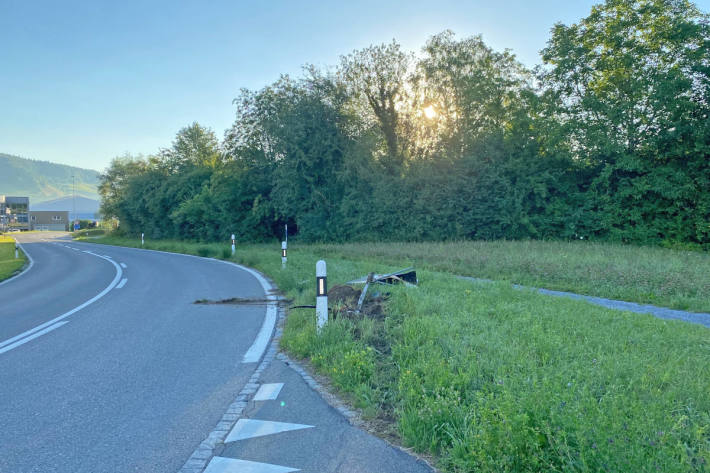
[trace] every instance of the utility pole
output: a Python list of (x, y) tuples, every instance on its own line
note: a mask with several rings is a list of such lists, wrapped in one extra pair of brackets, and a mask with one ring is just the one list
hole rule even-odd
[(76, 175), (72, 174), (72, 178), (73, 198), (73, 216), (70, 228), (72, 232), (75, 228), (74, 229), (76, 218), (76, 207), (75, 202), (76, 198), (75, 187), (75, 176)]

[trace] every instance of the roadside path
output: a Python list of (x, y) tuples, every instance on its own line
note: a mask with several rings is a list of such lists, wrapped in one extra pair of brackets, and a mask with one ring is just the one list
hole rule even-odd
[[(584, 295), (568, 292), (536, 288), (514, 284), (515, 289), (531, 290), (541, 294), (587, 301), (593, 304), (612, 309), (637, 313), (650, 314), (656, 317), (664, 319), (673, 319), (702, 325), (706, 327), (710, 327), (710, 314), (690, 312), (666, 308), (650, 305), (616, 300)], [(464, 276), (456, 276), (457, 278), (479, 283), (490, 283), (495, 282), (494, 280)]]
[(219, 453), (211, 459), (204, 473), (282, 473), (299, 471), (317, 473), (325, 472), (342, 473), (399, 473), (432, 473), (429, 467), (400, 450), (350, 424), (343, 415), (324, 401), (284, 359), (274, 359), (263, 372), (258, 390), (248, 401), (241, 417), (229, 432)]

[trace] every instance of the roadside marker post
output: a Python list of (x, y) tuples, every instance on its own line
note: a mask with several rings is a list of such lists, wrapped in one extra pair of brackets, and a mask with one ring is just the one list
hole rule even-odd
[(15, 259), (18, 259), (19, 257), (18, 250), (19, 246), (17, 242), (16, 241), (15, 248)]
[(141, 245), (143, 248), (144, 244), (144, 233), (141, 233)]
[(287, 261), (287, 243), (286, 241), (282, 241), (281, 246), (282, 265), (282, 269), (285, 268)]
[(236, 254), (235, 253), (236, 248), (235, 243), (235, 234), (232, 234), (231, 237), (232, 242), (231, 249), (232, 255)]
[(328, 310), (327, 287), (326, 264), (325, 260), (319, 260), (316, 264), (316, 305), (317, 329), (319, 332), (328, 320)]

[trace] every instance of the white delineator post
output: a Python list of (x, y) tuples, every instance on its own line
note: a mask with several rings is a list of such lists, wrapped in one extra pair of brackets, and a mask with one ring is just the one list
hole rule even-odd
[(281, 248), (282, 264), (282, 268), (285, 268), (287, 260), (287, 243), (286, 241), (282, 241)]
[(326, 272), (326, 262), (320, 259), (316, 264), (316, 306), (317, 326), (318, 332), (324, 326), (328, 319), (327, 281)]
[(15, 250), (15, 259), (18, 259), (19, 258), (18, 249), (18, 244), (16, 241)]
[(141, 246), (144, 246), (144, 233), (141, 233)]
[(235, 253), (236, 246), (235, 245), (235, 236), (233, 233), (231, 236), (232, 243), (231, 248), (232, 255), (236, 254)]

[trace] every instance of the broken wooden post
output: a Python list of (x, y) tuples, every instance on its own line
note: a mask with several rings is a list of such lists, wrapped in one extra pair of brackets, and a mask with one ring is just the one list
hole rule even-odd
[(317, 326), (317, 330), (320, 331), (327, 321), (328, 317), (327, 281), (326, 272), (326, 262), (323, 260), (319, 260), (316, 264), (316, 306)]
[(358, 300), (357, 307), (356, 311), (359, 313), (360, 312), (366, 296), (369, 286), (372, 282), (376, 273), (372, 272), (368, 274), (367, 279), (365, 285), (362, 290), (361, 294)]

